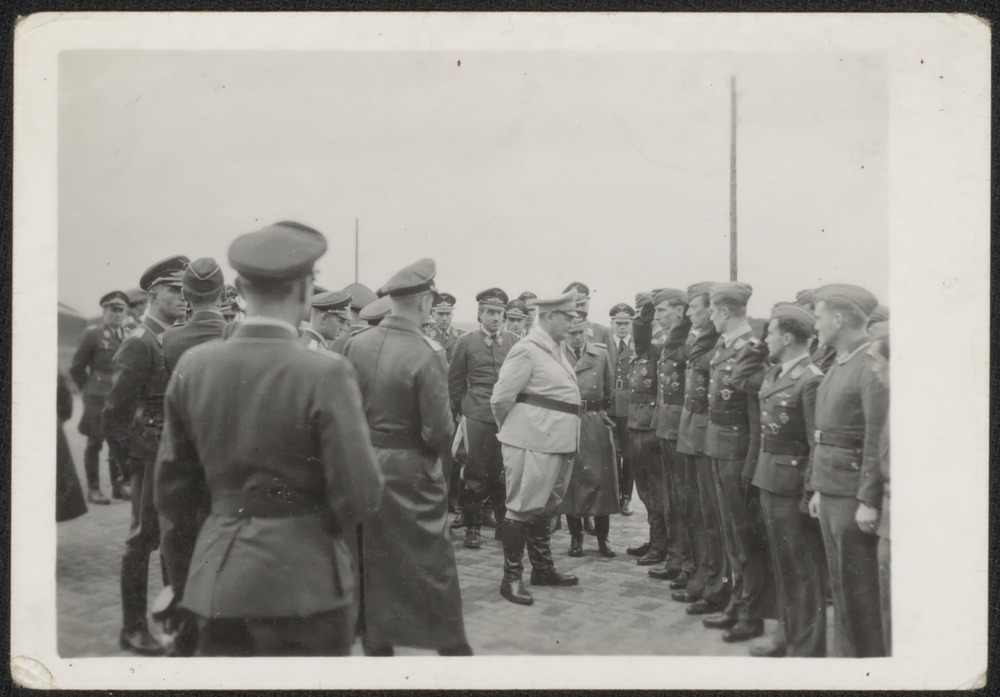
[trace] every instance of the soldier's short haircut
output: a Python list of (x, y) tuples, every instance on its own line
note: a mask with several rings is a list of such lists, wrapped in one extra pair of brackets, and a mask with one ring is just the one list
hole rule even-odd
[(859, 308), (849, 301), (845, 299), (835, 298), (825, 298), (818, 302), (823, 303), (827, 311), (833, 313), (841, 314), (844, 322), (850, 329), (862, 329), (867, 326), (869, 318)]
[(257, 295), (265, 297), (278, 298), (290, 295), (298, 284), (302, 282), (305, 278), (289, 279), (272, 279), (256, 278), (239, 275), (237, 279), (237, 286), (242, 296)]
[(225, 287), (221, 287), (214, 291), (206, 293), (200, 293), (184, 288), (182, 291), (183, 298), (194, 305), (201, 305), (213, 303), (220, 299), (225, 291)]
[(790, 319), (782, 317), (777, 319), (777, 326), (780, 334), (791, 334), (798, 343), (807, 343), (813, 335), (813, 332), (805, 329), (801, 323)]
[(717, 307), (724, 307), (728, 310), (730, 315), (736, 317), (742, 317), (746, 315), (747, 311), (746, 306), (730, 298), (723, 297), (713, 302)]

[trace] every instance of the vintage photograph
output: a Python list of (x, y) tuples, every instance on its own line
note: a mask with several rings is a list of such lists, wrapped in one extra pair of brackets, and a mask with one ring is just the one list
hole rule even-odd
[(207, 46), (68, 45), (54, 57), (53, 281), (57, 387), (52, 556), (55, 648), (59, 659), (117, 658), (149, 666), (187, 657), (723, 657), (767, 674), (805, 665), (788, 659), (893, 659), (910, 604), (898, 598), (900, 562), (891, 552), (890, 441), (904, 437), (890, 385), (891, 310), (914, 299), (891, 279), (901, 258), (892, 252), (894, 63), (890, 50), (857, 42), (738, 47), (574, 42), (550, 28), (533, 46), (420, 44), (419, 22), (384, 24), (419, 39), (389, 48), (371, 21), (364, 41)]

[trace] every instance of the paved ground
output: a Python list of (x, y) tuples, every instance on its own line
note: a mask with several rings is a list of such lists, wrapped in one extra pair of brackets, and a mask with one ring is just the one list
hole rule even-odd
[[(552, 546), (558, 569), (580, 576), (580, 585), (570, 588), (529, 588), (536, 598), (533, 607), (516, 606), (501, 598), (498, 591), (502, 570), (501, 544), (485, 534), (483, 547), (476, 551), (465, 549), (456, 535), (455, 547), (463, 596), (467, 633), (475, 653), (483, 655), (717, 655), (746, 656), (747, 646), (766, 642), (766, 637), (735, 646), (721, 642), (721, 631), (704, 629), (699, 618), (685, 615), (685, 605), (670, 600), (667, 584), (651, 579), (624, 550), (626, 546), (643, 541), (646, 536), (645, 512), (636, 498), (635, 515), (612, 517), (611, 540), (619, 556), (606, 560), (597, 554), (596, 538), (585, 536), (585, 556), (573, 559), (566, 555), (570, 539), (564, 527), (553, 535)], [(118, 568), (128, 527), (129, 506), (118, 500), (109, 506), (91, 506), (86, 516), (58, 525), (58, 650), (62, 657), (126, 655), (116, 644), (121, 621)], [(75, 419), (64, 426), (83, 483), (82, 458), (84, 439), (77, 433)], [(150, 571), (150, 598), (161, 588), (158, 554), (154, 554)], [(110, 495), (106, 465), (102, 462), (105, 494)], [(398, 654), (422, 655), (421, 651), (399, 649)], [(767, 621), (767, 635), (774, 630), (774, 621)], [(82, 407), (77, 400), (74, 416), (79, 416)]]

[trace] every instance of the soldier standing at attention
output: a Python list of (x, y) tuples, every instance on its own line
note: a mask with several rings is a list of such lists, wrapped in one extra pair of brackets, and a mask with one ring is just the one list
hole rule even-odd
[[(606, 326), (588, 322), (587, 331), (588, 340), (606, 347), (611, 355), (612, 363), (615, 359), (615, 352), (613, 339), (610, 329)], [(578, 294), (578, 310), (589, 315), (590, 303), (590, 290), (583, 282), (573, 282), (564, 289), (564, 293), (574, 289)]]
[[(341, 356), (300, 346), (295, 325), (310, 297), (312, 268), (327, 246), (322, 234), (297, 223), (283, 222), (237, 238), (229, 247), (229, 263), (239, 273), (236, 283), (247, 302), (247, 316), (226, 342), (209, 342), (185, 352), (173, 373), (167, 395), (164, 437), (156, 468), (156, 501), (163, 524), (163, 548), (170, 581), (182, 610), (193, 613), (198, 625), (197, 656), (325, 656), (350, 654), (356, 623), (356, 572), (344, 534), (377, 508), (384, 484), (372, 447), (354, 371)], [(212, 510), (199, 530), (195, 525), (200, 503), (207, 495)]]
[[(88, 491), (87, 500), (90, 504), (108, 505), (111, 501), (101, 492), (99, 470), (100, 454), (105, 437), (102, 422), (102, 412), (107, 394), (112, 384), (113, 358), (125, 336), (123, 324), (126, 314), (128, 296), (120, 291), (112, 291), (101, 298), (102, 314), (102, 324), (87, 328), (73, 357), (69, 374), (82, 392), (84, 412), (78, 425), (79, 432), (87, 437), (84, 460)], [(129, 499), (130, 494), (121, 470), (125, 462), (116, 460), (115, 453), (111, 452), (108, 460), (109, 476), (112, 487), (112, 497), (118, 499)]]
[(631, 358), (633, 354), (632, 326), (635, 315), (634, 309), (626, 303), (619, 303), (611, 308), (610, 315), (613, 328), (614, 357), (613, 364), (612, 404), (608, 414), (614, 423), (615, 445), (618, 462), (620, 501), (621, 515), (632, 516), (630, 502), (634, 485), (628, 453), (627, 425), (629, 402), (629, 392), (628, 375)]
[(619, 513), (618, 475), (613, 436), (614, 423), (606, 413), (611, 404), (611, 361), (606, 349), (587, 340), (586, 333), (587, 326), (586, 317), (580, 313), (567, 332), (563, 351), (568, 362), (573, 366), (582, 401), (580, 444), (573, 465), (572, 475), (560, 509), (566, 516), (571, 537), (570, 556), (578, 557), (583, 555), (584, 516), (593, 516), (600, 555), (613, 558), (615, 554), (609, 544), (610, 515)]
[(454, 296), (448, 293), (438, 292), (435, 296), (435, 300), (431, 311), (436, 327), (435, 339), (441, 344), (445, 351), (446, 357), (450, 364), (454, 351), (455, 345), (463, 332), (452, 327), (452, 319), (456, 300)]
[(638, 316), (633, 323), (634, 354), (631, 359), (629, 371), (630, 397), (628, 423), (628, 450), (638, 495), (646, 508), (649, 530), (647, 542), (627, 549), (627, 553), (639, 557), (637, 564), (644, 566), (657, 565), (665, 560), (667, 540), (664, 513), (659, 444), (655, 430), (657, 383), (657, 363), (661, 347), (652, 343), (652, 324), (655, 310), (651, 296), (645, 292), (637, 298)]
[(692, 325), (686, 314), (688, 297), (685, 291), (674, 289), (664, 289), (652, 297), (655, 307), (654, 320), (664, 332), (664, 340), (658, 362), (656, 416), (656, 435), (660, 442), (662, 488), (667, 545), (667, 554), (663, 568), (650, 569), (647, 575), (660, 580), (677, 580), (685, 585), (694, 572), (693, 552), (683, 513), (685, 493), (696, 482), (685, 479), (686, 470), (682, 463), (683, 456), (677, 453), (677, 443), (684, 398), (685, 346)]
[(385, 490), (377, 513), (363, 525), (364, 647), (366, 655), (391, 656), (395, 645), (437, 650), (442, 655), (472, 655), (465, 635), (458, 575), (448, 528), (447, 506), (453, 425), (447, 382), (447, 363), (440, 343), (420, 335), (418, 323), (428, 315), (433, 301), (435, 262), (425, 258), (397, 272), (384, 286), (392, 306), (392, 314), (378, 326), (357, 332), (346, 344), (345, 354), (357, 372), (372, 443), (385, 480)]
[(490, 400), (499, 430), (498, 439), (502, 443), (506, 488), (506, 516), (503, 521), (504, 576), (500, 591), (503, 597), (516, 604), (531, 604), (534, 600), (522, 585), (523, 559), (525, 545), (532, 565), (531, 584), (538, 586), (570, 586), (578, 583), (577, 576), (563, 575), (555, 570), (550, 547), (549, 519), (564, 498), (573, 470), (573, 458), (579, 444), (581, 400), (575, 373), (559, 346), (577, 313), (576, 293), (568, 292), (555, 299), (535, 301), (539, 309), (538, 322), (531, 332), (514, 346), (502, 367)]
[[(816, 391), (823, 374), (810, 360), (809, 343), (814, 331), (815, 319), (807, 309), (794, 303), (780, 303), (773, 308), (763, 344), (754, 340), (738, 360), (733, 372), (733, 383), (738, 389), (759, 391), (761, 418), (761, 452), (752, 483), (759, 489), (761, 509), (768, 534), (779, 608), (779, 628), (772, 646), (754, 647), (749, 651), (752, 656), (775, 657), (785, 656), (826, 657), (826, 606), (824, 588), (827, 573), (822, 537), (818, 525), (808, 515), (808, 501), (812, 493), (805, 485), (804, 477), (813, 444)], [(775, 363), (762, 376), (759, 369), (766, 357)]]
[(185, 270), (182, 281), (182, 295), (192, 308), (192, 318), (181, 327), (172, 327), (163, 333), (163, 354), (169, 376), (182, 354), (191, 347), (221, 337), (227, 324), (220, 310), (224, 285), (223, 272), (213, 258), (201, 258), (193, 261)]
[(110, 449), (119, 462), (126, 462), (131, 476), (131, 522), (121, 566), (121, 585), (123, 625), (120, 635), (121, 648), (143, 655), (160, 655), (164, 650), (148, 631), (147, 612), (148, 572), (150, 554), (158, 548), (160, 540), (159, 522), (153, 500), (153, 471), (163, 423), (163, 398), (168, 378), (161, 345), (164, 332), (185, 313), (185, 305), (181, 294), (182, 276), (189, 262), (186, 256), (174, 256), (154, 264), (141, 275), (140, 286), (149, 294), (149, 304), (141, 325), (123, 341), (113, 360), (113, 378), (103, 411), (103, 425)]
[(721, 508), (723, 537), (733, 583), (732, 593), (728, 607), (721, 613), (702, 620), (706, 627), (726, 630), (722, 637), (725, 642), (743, 641), (763, 634), (765, 616), (772, 616), (774, 603), (772, 577), (766, 529), (760, 514), (758, 497), (751, 484), (760, 448), (760, 411), (756, 393), (743, 391), (733, 384), (732, 374), (740, 354), (746, 350), (753, 335), (746, 316), (746, 306), (753, 289), (748, 284), (736, 282), (717, 283), (710, 291), (711, 319), (720, 335), (715, 353), (711, 357), (708, 399), (709, 421), (706, 437), (706, 452), (711, 458)]
[[(814, 336), (810, 344), (811, 361), (825, 374), (836, 357), (836, 351), (833, 347), (821, 343), (818, 336)], [(815, 313), (815, 289), (805, 289), (796, 293), (796, 303), (810, 311), (811, 313)]]
[(811, 515), (820, 521), (830, 574), (834, 605), (834, 655), (838, 657), (871, 657), (887, 655), (880, 624), (874, 620), (880, 616), (877, 531), (884, 487), (880, 470), (880, 441), (888, 410), (888, 390), (873, 371), (873, 359), (867, 354), (870, 344), (867, 333), (869, 317), (879, 303), (865, 288), (846, 284), (830, 284), (816, 290), (816, 327), (820, 342), (836, 349), (836, 359), (817, 389), (815, 446), (810, 463), (809, 487), (815, 491), (809, 506)]
[(687, 315), (692, 327), (686, 343), (685, 396), (678, 433), (678, 453), (684, 455), (685, 480), (694, 483), (686, 490), (685, 511), (687, 525), (694, 549), (696, 570), (685, 585), (671, 581), (671, 588), (677, 591), (670, 597), (681, 602), (692, 603), (686, 610), (687, 614), (698, 615), (718, 612), (727, 605), (730, 593), (727, 564), (722, 540), (720, 503), (717, 495), (710, 457), (706, 453), (706, 434), (709, 417), (708, 408), (709, 366), (719, 335), (710, 318), (709, 292), (714, 282), (700, 282), (687, 287), (688, 303)]
[(365, 285), (360, 283), (351, 283), (342, 290), (350, 295), (348, 325), (336, 339), (329, 343), (329, 350), (342, 355), (344, 351), (344, 346), (352, 334), (369, 326), (367, 322), (360, 317), (360, 313), (364, 307), (378, 299), (377, 295)]
[[(503, 460), (497, 435), (498, 430), (490, 405), (490, 398), (502, 364), (518, 338), (501, 329), (508, 297), (500, 288), (491, 288), (478, 294), (480, 329), (461, 336), (457, 341), (449, 368), (449, 389), (453, 412), (464, 417), (467, 437), (467, 462), (463, 470), (463, 496), (461, 503), (466, 530), (464, 544), (468, 549), (480, 548), (480, 529), (483, 522), (483, 501), (489, 495), (497, 522), (503, 521), (505, 492), (503, 477)], [(499, 524), (495, 533), (498, 539), (501, 531)]]
[(349, 305), (351, 301), (351, 295), (345, 291), (325, 291), (312, 296), (310, 302), (311, 311), (309, 325), (301, 331), (300, 343), (316, 350), (331, 350), (329, 345), (346, 332), (350, 318)]

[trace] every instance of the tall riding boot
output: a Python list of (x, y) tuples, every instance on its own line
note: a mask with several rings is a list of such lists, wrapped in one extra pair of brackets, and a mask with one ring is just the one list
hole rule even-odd
[(532, 565), (531, 585), (568, 586), (575, 585), (579, 582), (576, 576), (561, 574), (555, 570), (550, 547), (550, 541), (549, 522), (547, 517), (541, 516), (529, 525), (527, 539), (528, 554)]
[(105, 497), (101, 491), (99, 473), (99, 457), (102, 445), (101, 438), (91, 436), (88, 439), (84, 454), (85, 474), (87, 480), (88, 494), (88, 502), (92, 504), (103, 505), (110, 504), (110, 500)]
[(568, 554), (572, 557), (580, 557), (583, 553), (583, 522), (580, 516), (567, 515), (567, 524), (570, 532), (571, 542)]
[(615, 556), (615, 552), (611, 548), (608, 541), (610, 526), (610, 519), (608, 515), (594, 517), (597, 538), (600, 552), (602, 556), (610, 558)]
[(149, 633), (146, 615), (147, 611), (147, 602), (149, 553), (126, 543), (126, 551), (122, 558), (121, 573), (121, 588), (123, 619), (123, 627), (120, 634), (120, 644), (122, 648), (141, 655), (161, 655), (164, 649)]
[(123, 469), (113, 454), (109, 454), (108, 463), (112, 486), (112, 498), (123, 500), (130, 500), (131, 496), (131, 492), (124, 475)]
[(483, 504), (482, 499), (471, 491), (467, 491), (468, 496), (466, 500), (463, 504), (463, 511), (462, 515), (466, 529), (464, 542), (464, 546), (471, 549), (480, 549), (480, 528), (483, 522)]
[(533, 601), (532, 595), (524, 588), (522, 581), (523, 567), (523, 558), (526, 540), (526, 524), (522, 522), (504, 518), (503, 525), (502, 541), (504, 556), (504, 575), (500, 591), (503, 597), (516, 604), (530, 605)]

